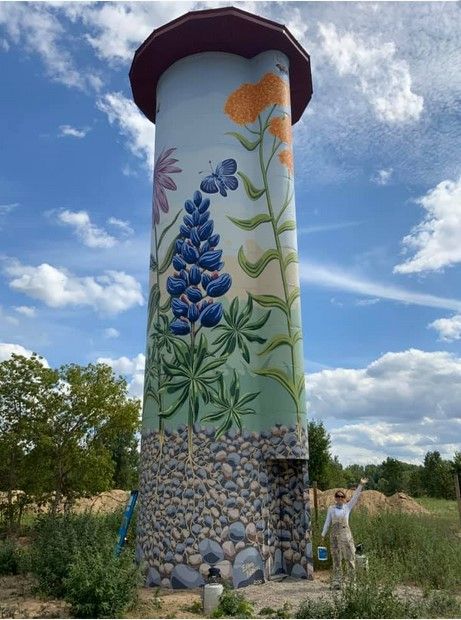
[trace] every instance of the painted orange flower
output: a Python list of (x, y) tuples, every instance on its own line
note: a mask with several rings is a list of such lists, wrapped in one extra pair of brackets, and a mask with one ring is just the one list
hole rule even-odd
[(289, 172), (293, 173), (294, 166), (293, 161), (293, 156), (292, 151), (288, 149), (284, 149), (284, 150), (280, 152), (278, 156), (281, 163), (287, 168)]
[(290, 101), (288, 84), (280, 77), (272, 73), (266, 73), (257, 84), (245, 83), (230, 94), (225, 104), (224, 111), (236, 124), (243, 125), (255, 122), (261, 112), (270, 105), (274, 105), (289, 106)]
[(292, 140), (291, 121), (291, 117), (287, 115), (271, 118), (269, 125), (269, 132), (276, 137), (277, 137), (283, 142), (287, 144), (291, 144)]

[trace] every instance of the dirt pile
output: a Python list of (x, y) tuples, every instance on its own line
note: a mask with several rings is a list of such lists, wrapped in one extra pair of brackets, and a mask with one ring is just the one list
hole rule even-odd
[(81, 513), (90, 510), (93, 512), (108, 513), (115, 511), (126, 506), (130, 493), (129, 491), (115, 489), (113, 490), (104, 492), (89, 498), (82, 498), (77, 501), (73, 509), (74, 512)]
[[(427, 510), (412, 498), (403, 493), (396, 493), (389, 497), (380, 492), (373, 490), (365, 490), (362, 493), (357, 504), (357, 509), (361, 509), (366, 510), (371, 516), (384, 510), (399, 511), (409, 513), (430, 514)], [(318, 503), (319, 509), (325, 509), (334, 504), (334, 496), (337, 490), (344, 491), (348, 502), (352, 496), (353, 490), (341, 488), (341, 489), (331, 489), (324, 491), (317, 490)], [(312, 488), (310, 494), (311, 506), (313, 506), (314, 497)]]

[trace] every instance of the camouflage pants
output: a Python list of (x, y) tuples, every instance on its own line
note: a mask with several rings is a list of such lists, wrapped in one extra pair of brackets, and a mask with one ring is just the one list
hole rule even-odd
[(342, 565), (343, 559), (346, 563), (346, 568), (353, 578), (355, 571), (355, 545), (350, 528), (339, 523), (335, 523), (332, 527), (330, 538), (332, 562), (332, 585), (337, 586), (341, 585), (342, 577)]

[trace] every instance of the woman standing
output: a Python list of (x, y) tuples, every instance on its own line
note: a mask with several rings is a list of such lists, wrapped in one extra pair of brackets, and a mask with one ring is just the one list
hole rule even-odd
[(349, 515), (358, 500), (364, 485), (368, 482), (368, 478), (362, 478), (350, 501), (346, 502), (345, 494), (339, 489), (335, 494), (335, 505), (328, 508), (327, 516), (325, 522), (322, 532), (322, 544), (331, 525), (330, 541), (332, 558), (332, 585), (333, 589), (340, 589), (342, 576), (342, 560), (346, 561), (348, 569), (355, 573), (355, 545), (349, 525)]

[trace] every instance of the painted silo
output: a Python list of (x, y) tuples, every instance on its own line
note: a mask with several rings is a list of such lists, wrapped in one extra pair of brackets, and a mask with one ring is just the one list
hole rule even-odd
[(152, 232), (138, 534), (138, 558), (148, 569), (147, 584), (182, 588), (202, 585), (212, 565), (219, 568), (223, 577), (239, 587), (285, 573), (305, 579), (312, 575), (308, 489), (306, 415), (294, 194), (292, 124), (298, 120), (312, 95), (309, 56), (283, 26), (232, 7), (189, 13), (155, 31), (136, 52), (130, 75), (135, 102), (156, 126)]

